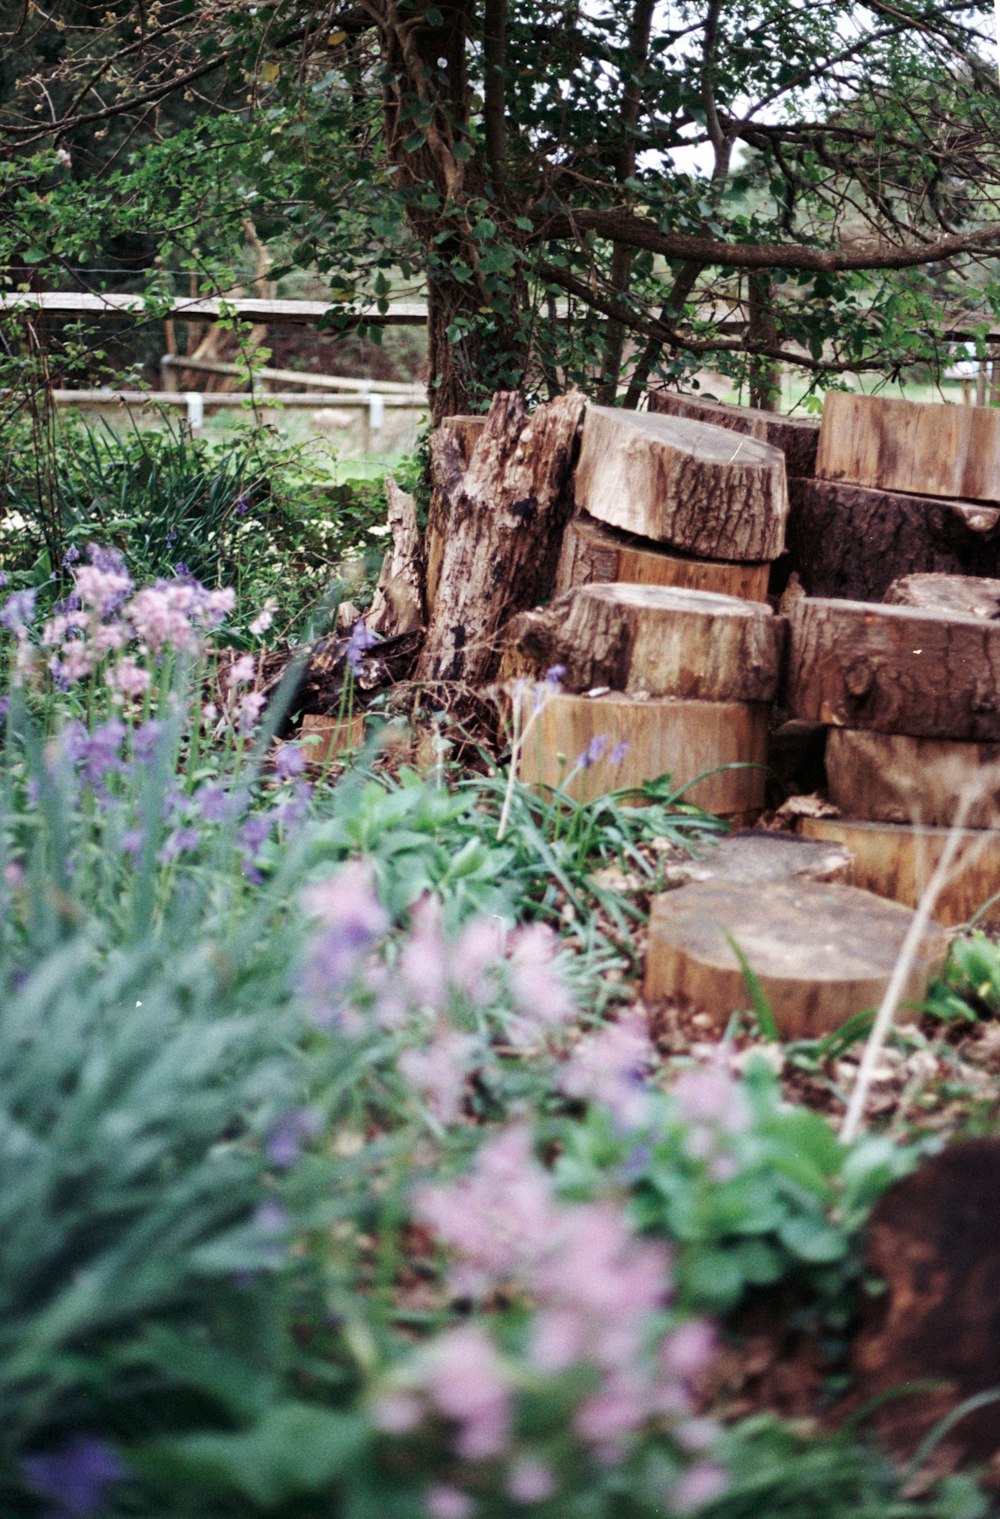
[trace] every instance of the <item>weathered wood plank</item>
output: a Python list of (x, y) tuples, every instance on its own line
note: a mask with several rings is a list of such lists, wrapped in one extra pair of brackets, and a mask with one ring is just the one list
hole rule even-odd
[(915, 573), (893, 582), (886, 591), (885, 603), (911, 606), (940, 611), (946, 614), (974, 616), (986, 619), (1000, 619), (1000, 579), (932, 573)]
[[(271, 325), (315, 325), (336, 310), (328, 301), (318, 301), (237, 297), (201, 298), (178, 297), (166, 304), (158, 297), (151, 301), (141, 294), (123, 293), (8, 292), (0, 293), (0, 313), (29, 314), (33, 312), (71, 316), (101, 315), (108, 317), (152, 316), (203, 322), (209, 322), (232, 318)], [(426, 303), (393, 303), (384, 314), (374, 310), (358, 314), (357, 320), (381, 326), (424, 326), (427, 319)]]
[(826, 479), (947, 498), (1000, 502), (1000, 412), (989, 408), (918, 402), (832, 391), (825, 398), (815, 474)]
[(784, 460), (779, 451), (748, 437), (737, 437), (724, 429), (682, 418), (587, 406), (574, 485), (578, 507), (603, 522), (703, 558), (758, 562), (774, 558), (782, 550), (788, 507)]

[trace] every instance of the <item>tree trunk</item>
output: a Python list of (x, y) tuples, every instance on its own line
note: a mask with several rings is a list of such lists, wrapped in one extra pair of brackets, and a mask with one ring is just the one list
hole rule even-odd
[(424, 538), (425, 579), (424, 588), (425, 619), (429, 621), (435, 605), (448, 524), (449, 502), (446, 486), (450, 464), (457, 450), (463, 468), (468, 468), (473, 452), (486, 424), (486, 417), (482, 415), (453, 415), (442, 419), (430, 437), (430, 499)]
[(787, 507), (784, 460), (778, 451), (751, 438), (736, 438), (721, 429), (689, 420), (592, 406), (586, 410), (576, 482), (577, 505), (602, 522), (710, 559), (757, 561), (772, 559), (782, 550)]
[(569, 489), (578, 426), (584, 403), (581, 393), (573, 392), (541, 407), (530, 418), (518, 393), (497, 395), (467, 470), (453, 429), (444, 431), (436, 457), (441, 506), (443, 549), (432, 615), (417, 672), (418, 680), (460, 680), (475, 684), (491, 679), (500, 656), (500, 630), (512, 615), (547, 597), (551, 589), (563, 531), (571, 506)]
[(777, 690), (785, 627), (767, 606), (703, 592), (617, 583), (576, 588), (556, 601), (544, 612), (526, 612), (514, 621), (511, 636), (540, 674), (552, 666), (563, 666), (561, 684), (567, 690), (581, 692), (602, 685), (618, 692), (714, 701), (771, 702)]
[(595, 522), (585, 516), (577, 516), (567, 525), (555, 578), (554, 594), (559, 595), (576, 586), (594, 583), (625, 582), (643, 585), (661, 585), (708, 592), (758, 602), (766, 601), (770, 565), (696, 559), (668, 553), (658, 546)]
[(995, 674), (1000, 667), (1000, 625), (901, 606), (800, 598), (789, 615), (788, 705), (793, 716), (832, 725), (925, 737), (994, 742), (1000, 739), (1000, 691)]
[(790, 510), (787, 534), (788, 560), (810, 596), (847, 598), (860, 601), (881, 601), (893, 581), (917, 571), (934, 571), (946, 574), (990, 576), (1000, 568), (1000, 512), (992, 508), (819, 480), (789, 479)]
[[(854, 1015), (880, 1003), (913, 918), (911, 912), (851, 886), (802, 882), (741, 885), (726, 881), (691, 885), (655, 897), (650, 921), (644, 991), (646, 1002), (681, 997), (725, 1023), (733, 1013), (752, 1005), (736, 944), (759, 982), (783, 1039), (813, 1037), (834, 1030)], [(948, 936), (933, 923), (926, 931), (902, 995), (906, 1001), (920, 1001), (947, 956)]]

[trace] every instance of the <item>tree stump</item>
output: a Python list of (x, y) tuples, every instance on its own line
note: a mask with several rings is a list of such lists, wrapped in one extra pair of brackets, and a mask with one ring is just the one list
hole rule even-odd
[[(915, 908), (952, 832), (949, 828), (875, 822), (855, 819), (802, 817), (798, 819), (799, 830), (805, 837), (841, 845), (853, 854), (855, 883), (882, 897)], [(977, 829), (961, 829), (961, 844), (948, 881), (936, 902), (933, 915), (938, 922), (952, 927), (968, 923), (1000, 889), (1000, 832)], [(978, 921), (984, 927), (1000, 925), (1000, 903), (993, 903)]]
[(706, 422), (756, 439), (778, 449), (785, 455), (787, 476), (809, 476), (814, 473), (820, 426), (817, 420), (785, 416), (751, 407), (730, 405), (675, 391), (650, 389), (647, 393), (649, 411)]
[(954, 499), (1000, 501), (1000, 414), (990, 408), (926, 403), (831, 391), (825, 397), (815, 474), (821, 478)]
[(552, 666), (562, 666), (561, 686), (576, 693), (603, 685), (617, 692), (707, 700), (766, 702), (774, 699), (778, 684), (785, 626), (765, 605), (707, 593), (667, 587), (614, 583), (579, 587), (556, 600), (546, 611), (524, 613), (512, 624), (511, 637), (539, 674)]
[(517, 393), (497, 394), (467, 469), (455, 429), (441, 432), (436, 458), (443, 548), (433, 608), (415, 678), (421, 681), (448, 680), (478, 684), (489, 680), (500, 659), (499, 629), (515, 613), (544, 599), (550, 592), (563, 531), (571, 507), (569, 483), (584, 398), (576, 391), (541, 407), (530, 417)]
[(782, 549), (788, 506), (783, 455), (766, 444), (688, 419), (588, 406), (585, 416), (575, 485), (577, 506), (599, 520), (654, 541), (668, 543), (693, 555), (713, 559), (761, 562), (775, 558)]
[(487, 416), (457, 414), (443, 419), (431, 435), (429, 470), (431, 490), (423, 542), (425, 568), (423, 601), (425, 620), (429, 618), (435, 604), (440, 577), (449, 509), (449, 498), (446, 486), (453, 470), (456, 452), (466, 470), (486, 424)]
[[(855, 1014), (878, 1005), (886, 989), (913, 914), (853, 886), (797, 881), (761, 885), (718, 882), (691, 885), (655, 897), (650, 921), (644, 991), (646, 1001), (683, 998), (724, 1022), (733, 1012), (752, 1007), (743, 971), (730, 939), (737, 944), (760, 983), (783, 1039), (814, 1037), (833, 1030)], [(945, 932), (933, 924), (925, 935), (904, 992), (906, 1000), (920, 1001), (944, 962), (949, 944)]]
[(896, 580), (889, 586), (884, 599), (888, 603), (939, 611), (948, 615), (971, 616), (989, 620), (1000, 620), (1000, 579), (933, 573), (915, 573)]
[(960, 798), (970, 798), (963, 820), (970, 829), (1000, 828), (1000, 743), (974, 743), (834, 728), (828, 731), (825, 759), (829, 800), (849, 817), (894, 823), (904, 822), (947, 827), (955, 820)]
[(927, 737), (993, 742), (1000, 739), (1000, 689), (995, 672), (1000, 668), (1000, 623), (896, 605), (800, 598), (790, 611), (787, 706), (794, 717), (840, 726)]
[(729, 595), (756, 602), (766, 601), (770, 566), (767, 562), (759, 564), (695, 559), (672, 554), (635, 536), (604, 526), (584, 516), (572, 518), (566, 528), (555, 578), (554, 594), (560, 595), (580, 584), (622, 582), (648, 585), (662, 585)]
[[(922, 1438), (962, 1402), (1000, 1386), (1000, 1236), (997, 1229), (997, 1198), (1000, 1193), (1000, 1140), (978, 1137), (949, 1145), (941, 1154), (925, 1158), (914, 1174), (894, 1184), (875, 1205), (868, 1225), (867, 1267), (884, 1282), (885, 1289), (868, 1307), (852, 1353), (853, 1392), (845, 1415), (875, 1404), (870, 1416), (886, 1446), (898, 1459), (911, 1455)], [(958, 1421), (935, 1456), (935, 1470), (952, 1469), (962, 1461), (987, 1462), (1000, 1448), (1000, 1402), (993, 1399)]]
[(894, 580), (920, 570), (949, 574), (990, 575), (1000, 569), (1000, 511), (968, 502), (955, 502), (820, 480), (791, 478), (788, 484), (790, 503), (787, 537), (788, 560), (810, 596), (846, 598), (863, 601), (881, 601)]
[(543, 706), (535, 713), (535, 690), (530, 688), (514, 695), (520, 702), (525, 735), (519, 772), (524, 783), (544, 788), (562, 787), (573, 800), (588, 801), (614, 790), (640, 788), (644, 782), (669, 774), (676, 791), (686, 786), (681, 800), (719, 815), (750, 821), (763, 807), (769, 708), (761, 703), (692, 701), (667, 698), (645, 700), (613, 692), (594, 698), (566, 693), (542, 693)]
[(365, 619), (368, 630), (384, 638), (415, 631), (422, 626), (423, 557), (414, 497), (401, 490), (390, 475), (385, 483), (392, 545), (383, 562), (372, 605)]
[(698, 856), (666, 865), (667, 879), (672, 887), (698, 882), (712, 881), (718, 884), (732, 884), (762, 887), (777, 882), (811, 881), (815, 882), (851, 884), (853, 880), (853, 857), (842, 846), (809, 840), (797, 834), (746, 829), (717, 838), (709, 837), (698, 843)]

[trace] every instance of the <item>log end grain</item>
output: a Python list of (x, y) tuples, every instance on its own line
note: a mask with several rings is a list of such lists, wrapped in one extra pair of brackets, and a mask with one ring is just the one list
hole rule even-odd
[(566, 527), (555, 578), (554, 594), (558, 596), (578, 585), (593, 583), (620, 582), (665, 586), (704, 591), (764, 603), (767, 598), (770, 564), (699, 559), (668, 552), (660, 546), (582, 515), (573, 518)]
[(1000, 828), (1000, 743), (975, 743), (835, 728), (828, 731), (825, 760), (829, 800), (848, 817), (891, 823), (908, 823), (947, 827), (958, 821), (972, 829)]

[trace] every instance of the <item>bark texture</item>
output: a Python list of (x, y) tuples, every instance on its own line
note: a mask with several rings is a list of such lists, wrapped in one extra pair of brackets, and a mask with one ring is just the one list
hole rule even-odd
[(430, 437), (430, 475), (431, 491), (423, 543), (425, 564), (424, 603), (425, 619), (429, 621), (436, 599), (449, 515), (449, 498), (446, 486), (453, 472), (456, 449), (463, 465), (467, 469), (486, 424), (486, 416), (460, 414), (443, 418)]
[(578, 693), (602, 685), (618, 692), (705, 700), (768, 702), (774, 698), (779, 682), (785, 626), (766, 606), (700, 591), (614, 583), (579, 587), (556, 600), (546, 611), (523, 613), (513, 624), (512, 637), (539, 675), (553, 666), (563, 666), (562, 686)]
[[(854, 857), (855, 883), (880, 896), (914, 908), (918, 902), (952, 830), (945, 827), (936, 828), (839, 818), (800, 818), (798, 827), (806, 837), (843, 845)], [(934, 909), (934, 919), (948, 927), (967, 923), (995, 893), (1000, 879), (1000, 831), (970, 829), (961, 831), (961, 849)], [(983, 927), (1000, 926), (1000, 904), (994, 903), (979, 921)]]
[(783, 547), (788, 504), (783, 456), (776, 450), (749, 437), (735, 437), (724, 429), (686, 419), (591, 406), (586, 410), (576, 480), (577, 506), (602, 522), (705, 558), (758, 562), (775, 558)]
[(732, 406), (669, 390), (649, 390), (648, 395), (649, 411), (707, 422), (756, 439), (779, 449), (785, 456), (787, 475), (805, 477), (814, 474), (820, 427), (819, 422), (808, 419), (787, 417), (753, 407)]
[(901, 606), (802, 598), (793, 605), (789, 618), (789, 641), (787, 706), (794, 717), (828, 724), (915, 736), (992, 742), (1000, 739), (1000, 624)]
[(810, 596), (841, 597), (864, 601), (882, 601), (893, 581), (916, 572), (937, 572), (950, 575), (989, 576), (1000, 572), (1000, 512), (992, 508), (819, 480), (789, 479), (790, 512), (787, 535), (788, 560)]
[[(688, 886), (653, 899), (643, 995), (648, 1002), (680, 996), (725, 1022), (732, 1013), (751, 1005), (744, 973), (730, 939), (738, 945), (761, 985), (783, 1038), (812, 1037), (837, 1028), (852, 1015), (879, 1004), (913, 916), (911, 912), (851, 886), (799, 881), (766, 885), (713, 882)], [(923, 940), (904, 992), (905, 999), (921, 1000), (947, 955), (948, 935), (932, 924)]]
[(947, 827), (955, 821), (961, 800), (965, 802), (964, 823), (973, 829), (1000, 828), (1000, 743), (973, 743), (846, 729), (829, 729), (825, 754), (829, 799), (848, 817), (894, 823), (912, 823)]
[(541, 407), (530, 418), (518, 393), (498, 393), (466, 470), (461, 446), (452, 431), (444, 431), (437, 456), (437, 487), (442, 493), (443, 551), (434, 605), (417, 671), (418, 680), (461, 680), (474, 684), (489, 680), (498, 665), (500, 650), (499, 628), (515, 613), (535, 604), (550, 593), (563, 530), (571, 508), (569, 485), (584, 397), (575, 391)]
[(948, 498), (1000, 502), (1000, 412), (987, 408), (926, 403), (831, 391), (825, 399), (815, 473), (821, 478)]
[(555, 578), (555, 594), (561, 594), (578, 585), (613, 582), (673, 586), (762, 602), (766, 599), (770, 565), (696, 559), (669, 553), (637, 537), (595, 522), (584, 516), (577, 516), (567, 524)]
[(884, 600), (888, 603), (937, 610), (947, 614), (973, 616), (985, 619), (1000, 619), (1000, 579), (927, 573), (910, 575), (893, 582), (888, 589)]
[[(536, 714), (533, 690), (520, 693), (525, 735), (520, 774), (526, 783), (546, 787), (563, 786), (576, 800), (589, 800), (622, 788), (640, 788), (644, 782), (668, 775), (677, 791), (694, 781), (682, 799), (709, 811), (750, 821), (764, 803), (768, 708), (765, 704), (636, 698), (614, 693), (594, 698), (566, 693), (551, 694)], [(740, 768), (718, 771), (719, 765)], [(587, 754), (589, 763), (578, 763)]]
[(391, 476), (386, 478), (386, 491), (392, 546), (383, 563), (372, 606), (366, 618), (369, 631), (385, 637), (412, 632), (423, 625), (422, 605), (423, 589), (423, 554), (414, 498), (400, 489)]

